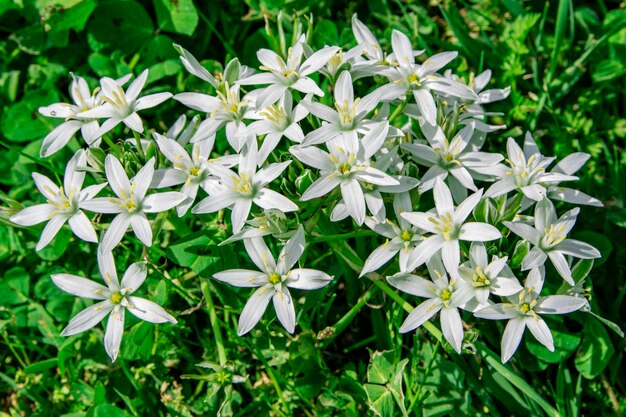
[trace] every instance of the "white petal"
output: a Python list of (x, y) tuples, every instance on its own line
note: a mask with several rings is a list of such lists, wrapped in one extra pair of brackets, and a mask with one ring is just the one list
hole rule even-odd
[(327, 194), (342, 183), (337, 176), (326, 175), (320, 178), (313, 183), (305, 192), (301, 197), (301, 201), (305, 201), (323, 196)]
[(381, 267), (396, 255), (400, 250), (393, 245), (391, 245), (387, 242), (374, 250), (368, 257), (365, 261), (363, 268), (358, 276), (361, 277), (370, 272), (375, 271)]
[(305, 247), (305, 241), (304, 228), (300, 224), (294, 235), (290, 238), (281, 251), (279, 255), (279, 261), (283, 268), (282, 273), (286, 274), (296, 263), (300, 259)]
[(146, 262), (136, 262), (131, 265), (125, 272), (121, 282), (121, 288), (125, 293), (129, 294), (134, 292), (142, 285), (146, 278), (147, 274), (147, 266)]
[(578, 310), (587, 304), (587, 299), (564, 295), (551, 295), (553, 296), (540, 297), (534, 310), (538, 313), (543, 314), (567, 314)]
[(262, 238), (253, 238), (244, 240), (244, 245), (248, 254), (257, 267), (262, 271), (268, 273), (272, 273), (276, 268), (276, 264), (272, 254)]
[(169, 169), (157, 169), (154, 173), (150, 186), (150, 188), (164, 188), (185, 183), (189, 176), (186, 172), (178, 169), (167, 168)]
[(150, 108), (156, 107), (156, 106), (173, 97), (172, 93), (166, 92), (157, 93), (141, 97), (135, 103), (134, 107), (135, 111), (139, 111)]
[(109, 252), (115, 248), (119, 243), (122, 239), (128, 228), (130, 224), (130, 215), (124, 213), (120, 213), (112, 220), (100, 244), (100, 251)]
[(266, 309), (269, 302), (275, 292), (274, 288), (270, 285), (266, 285), (255, 291), (247, 302), (243, 309), (239, 319), (238, 330), (238, 335), (241, 336), (247, 333), (258, 323)]
[(22, 210), (10, 218), (10, 221), (21, 226), (32, 226), (43, 222), (49, 220), (51, 216), (57, 209), (53, 205), (49, 204), (40, 204), (34, 206), (28, 207)]
[(302, 268), (292, 269), (288, 277), (283, 283), (291, 288), (306, 290), (315, 290), (326, 286), (332, 281), (332, 277), (324, 272), (318, 270)]
[(592, 259), (599, 258), (601, 255), (597, 249), (590, 245), (584, 242), (572, 239), (566, 239), (557, 245), (553, 250), (557, 250), (563, 254), (572, 256), (583, 259)]
[(386, 277), (389, 284), (405, 293), (425, 298), (436, 298), (436, 288), (432, 282), (416, 275), (408, 273), (399, 273)]
[(69, 216), (62, 214), (57, 214), (51, 218), (44, 228), (41, 235), (40, 239), (36, 246), (36, 252), (42, 249), (50, 243), (50, 242), (56, 235), (60, 229), (65, 223)]
[(518, 310), (516, 306), (512, 304), (493, 304), (495, 305), (490, 305), (480, 309), (480, 310), (474, 312), (474, 315), (479, 318), (494, 320), (511, 319), (515, 317), (519, 314)]
[(509, 222), (505, 221), (503, 223), (506, 227), (519, 236), (523, 239), (528, 241), (534, 245), (538, 245), (541, 238), (540, 232), (536, 229), (524, 223), (518, 222)]
[(77, 211), (73, 216), (69, 218), (69, 223), (70, 227), (76, 236), (85, 241), (90, 242), (97, 242), (97, 236), (92, 224), (88, 217), (81, 211)]
[(522, 262), (522, 267), (521, 265), (522, 270), (527, 270), (541, 266), (545, 263), (547, 257), (546, 253), (537, 247), (533, 247), (524, 258)]
[(107, 155), (105, 162), (105, 168), (107, 177), (109, 184), (117, 196), (123, 199), (127, 198), (130, 194), (130, 181), (123, 167), (118, 159), (112, 155)]
[(429, 237), (423, 241), (416, 247), (415, 251), (417, 255), (412, 264), (408, 266), (408, 270), (412, 270), (416, 268), (432, 258), (434, 254), (438, 252), (443, 245), (445, 241), (443, 237), (439, 235), (434, 235)]
[(573, 286), (575, 285), (571, 272), (569, 265), (563, 254), (556, 250), (550, 250), (547, 254), (555, 268), (561, 277), (569, 284)]
[(105, 252), (99, 250), (97, 254), (98, 265), (101, 276), (111, 291), (119, 291), (119, 283), (115, 264), (113, 256), (111, 251)]
[(277, 317), (280, 322), (289, 333), (293, 333), (295, 329), (295, 311), (292, 298), (287, 288), (287, 287), (282, 286), (281, 290), (274, 293), (273, 298), (273, 302)]
[(176, 206), (186, 200), (187, 197), (183, 193), (170, 191), (172, 192), (168, 192), (158, 193), (152, 194), (146, 197), (143, 203), (143, 211), (147, 213), (156, 213), (166, 211)]
[(244, 269), (231, 269), (214, 274), (213, 277), (218, 280), (238, 287), (258, 287), (268, 283), (267, 274), (256, 271)]
[(478, 241), (482, 242), (494, 240), (501, 238), (502, 236), (499, 230), (493, 226), (486, 223), (472, 222), (463, 224), (460, 230), (459, 235), (459, 240), (472, 241)]
[(70, 140), (75, 133), (75, 132), (79, 130), (83, 124), (83, 122), (70, 120), (58, 126), (45, 137), (39, 154), (43, 157), (48, 157), (54, 154), (64, 147)]
[(306, 76), (315, 72), (325, 65), (328, 61), (340, 48), (336, 46), (328, 46), (319, 50), (314, 53), (307, 59), (303, 62), (300, 68), (299, 72), (301, 76)]
[(436, 180), (433, 190), (435, 203), (438, 215), (440, 216), (453, 213), (454, 209), (453, 201), (452, 196), (448, 187), (440, 180)]
[(109, 316), (105, 333), (104, 342), (106, 352), (113, 362), (115, 361), (119, 353), (124, 327), (125, 308), (121, 307), (121, 305), (116, 305)]
[(432, 125), (436, 125), (436, 118), (437, 108), (434, 99), (432, 95), (428, 89), (420, 88), (422, 89), (413, 90), (413, 94), (416, 100), (417, 106), (422, 116), (426, 122)]
[(405, 66), (414, 62), (413, 51), (412, 47), (411, 42), (407, 36), (403, 33), (399, 31), (394, 29), (392, 32), (392, 45), (393, 51), (401, 66)]
[(107, 299), (110, 292), (107, 287), (88, 279), (74, 275), (68, 274), (52, 274), (51, 278), (57, 287), (68, 293), (79, 297), (99, 300), (103, 300)]
[(362, 189), (358, 181), (352, 180), (341, 182), (341, 193), (350, 216), (355, 220), (358, 225), (362, 225), (365, 218), (365, 201)]
[(547, 325), (543, 319), (539, 317), (525, 317), (525, 323), (535, 338), (549, 350), (554, 351), (555, 349), (552, 335)]
[(138, 97), (146, 82), (149, 72), (150, 71), (146, 69), (131, 83), (126, 92), (126, 99), (130, 102), (134, 101)]
[(125, 117), (122, 121), (127, 127), (134, 131), (139, 133), (143, 133), (144, 130), (142, 121), (138, 114), (136, 113), (131, 113), (131, 114)]
[(482, 190), (479, 191), (466, 198), (464, 201), (462, 201), (456, 209), (453, 215), (453, 220), (456, 224), (460, 224), (464, 222), (469, 216), (476, 206), (480, 201), (482, 196)]
[(236, 200), (233, 205), (231, 215), (232, 230), (233, 234), (238, 232), (242, 229), (245, 222), (249, 216), (250, 211), (252, 203), (252, 201), (247, 199), (243, 200)]
[(127, 310), (140, 319), (152, 323), (162, 323), (169, 322), (175, 324), (178, 322), (159, 305), (151, 301), (142, 298), (130, 296), (128, 300)]
[(443, 334), (447, 341), (450, 343), (457, 353), (461, 354), (461, 347), (464, 336), (463, 330), (463, 326), (459, 312), (457, 308), (442, 308), (440, 315), (440, 320)]
[(526, 326), (523, 318), (520, 317), (512, 319), (508, 322), (502, 337), (502, 362), (505, 363), (510, 359), (517, 349), (520, 343)]
[(69, 336), (77, 334), (87, 330), (91, 328), (101, 321), (113, 308), (113, 305), (109, 299), (95, 304), (83, 310), (73, 317), (61, 333), (62, 336)]
[(94, 198), (90, 200), (80, 202), (78, 207), (92, 212), (110, 214), (114, 214), (126, 212), (126, 210), (122, 207), (122, 203), (119, 199), (110, 197), (102, 197), (98, 198)]
[(192, 213), (197, 214), (211, 213), (217, 211), (221, 210), (232, 205), (237, 199), (237, 195), (234, 193), (226, 190), (220, 193), (214, 194), (206, 198), (201, 201), (192, 209)]
[(458, 240), (446, 240), (443, 244), (441, 248), (441, 256), (446, 269), (451, 276), (456, 276), (458, 272), (458, 269), (460, 261), (460, 248)]
[(417, 328), (434, 316), (443, 307), (438, 299), (429, 299), (416, 307), (406, 318), (399, 330), (402, 334), (408, 332)]

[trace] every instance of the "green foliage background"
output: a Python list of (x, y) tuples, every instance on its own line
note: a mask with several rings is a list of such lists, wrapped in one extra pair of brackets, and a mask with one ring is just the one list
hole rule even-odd
[[(346, 47), (355, 43), (348, 24), (354, 12), (388, 45), (392, 28), (403, 30), (428, 55), (444, 50), (459, 50), (460, 55), (453, 64), (460, 74), (493, 69), (493, 87), (512, 86), (510, 98), (488, 109), (505, 113), (498, 120), (511, 128), (490, 135), (490, 147), (501, 150), (506, 138), (533, 131), (544, 153), (562, 157), (577, 150), (592, 154), (576, 187), (604, 201), (606, 208), (583, 208), (575, 237), (598, 246), (604, 256), (594, 264), (587, 280), (594, 312), (624, 327), (626, 200), (626, 60), (626, 14), (623, 3), (561, 0), (550, 4), (538, 1), (335, 1), (323, 0), (269, 1), (115, 0), (0, 0), (0, 200), (0, 416), (166, 416), (215, 415), (220, 407), (223, 415), (338, 416), (375, 415), (621, 415), (625, 410), (624, 339), (592, 316), (579, 313), (570, 318), (551, 321), (557, 350), (551, 354), (528, 336), (509, 365), (503, 367), (487, 348), (499, 353), (499, 325), (481, 326), (477, 343), (470, 336), (464, 355), (456, 355), (425, 331), (402, 336), (396, 331), (406, 314), (387, 294), (377, 293), (366, 301), (360, 298), (373, 284), (358, 280), (349, 263), (360, 263), (368, 254), (367, 238), (334, 242), (329, 252), (309, 257), (309, 266), (323, 269), (337, 278), (326, 290), (307, 295), (299, 310), (299, 327), (294, 337), (289, 337), (267, 317), (249, 336), (237, 338), (235, 322), (248, 293), (209, 280), (210, 275), (244, 259), (242, 245), (216, 247), (227, 235), (218, 218), (209, 215), (191, 224), (173, 219), (159, 238), (162, 242), (142, 254), (140, 246), (131, 244), (116, 253), (118, 270), (146, 255), (152, 264), (146, 293), (177, 315), (179, 326), (158, 326), (136, 321), (127, 322), (121, 358), (111, 365), (102, 348), (102, 327), (68, 339), (58, 334), (70, 317), (87, 304), (56, 289), (48, 275), (60, 271), (96, 277), (95, 246), (80, 243), (64, 229), (47, 249), (37, 253), (33, 250), (41, 229), (16, 229), (7, 220), (18, 208), (40, 202), (30, 174), (61, 175), (72, 151), (67, 149), (48, 160), (39, 160), (41, 140), (58, 122), (38, 116), (37, 107), (68, 99), (69, 71), (88, 78), (93, 87), (101, 76), (117, 77), (150, 68), (147, 91), (204, 91), (207, 86), (185, 72), (171, 43), (183, 45), (215, 72), (225, 60), (238, 56), (242, 63), (257, 67), (256, 50), (273, 45), (265, 30), (265, 21), (275, 30), (276, 15), (282, 8), (288, 16), (313, 14), (312, 45), (336, 44)], [(185, 109), (172, 99), (147, 115), (155, 129), (165, 130)], [(319, 332), (333, 325), (356, 305), (363, 307), (338, 334)], [(225, 366), (217, 366), (221, 354), (229, 360)]]

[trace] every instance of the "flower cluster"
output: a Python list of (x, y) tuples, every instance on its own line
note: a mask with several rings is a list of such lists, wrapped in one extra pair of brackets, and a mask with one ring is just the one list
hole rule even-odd
[[(493, 149), (486, 137), (505, 126), (490, 124), (484, 107), (509, 95), (509, 88), (485, 90), (492, 74), (489, 70), (466, 80), (445, 67), (457, 57), (457, 52), (445, 52), (426, 57), (401, 31), (393, 30), (390, 50), (385, 51), (369, 29), (354, 16), (352, 26), (357, 45), (347, 51), (332, 45), (315, 51), (301, 34), (283, 55), (267, 49), (258, 50), (259, 72), (232, 59), (217, 77), (207, 71), (190, 52), (176, 45), (186, 70), (207, 83), (206, 92), (140, 94), (149, 74), (147, 69), (124, 90), (128, 77), (117, 80), (103, 78), (93, 94), (84, 79), (74, 75), (70, 91), (75, 104), (57, 103), (39, 110), (44, 115), (66, 119), (45, 138), (40, 152), (45, 158), (61, 150), (79, 130), (89, 148), (78, 151), (68, 163), (62, 188), (38, 173), (32, 176), (48, 203), (26, 208), (12, 217), (14, 223), (26, 226), (48, 221), (36, 249), (46, 246), (66, 221), (79, 239), (97, 243), (96, 222), (84, 212), (97, 213), (109, 222), (98, 246), (98, 262), (106, 286), (65, 273), (51, 277), (62, 291), (100, 301), (74, 317), (62, 334), (71, 335), (91, 328), (109, 314), (104, 346), (113, 360), (119, 352), (125, 309), (141, 319), (156, 323), (176, 320), (151, 301), (129, 295), (146, 279), (146, 263), (133, 263), (119, 283), (111, 254), (130, 229), (143, 245), (150, 247), (154, 238), (149, 215), (175, 209), (179, 217), (230, 211), (230, 236), (223, 244), (241, 240), (255, 269), (231, 269), (214, 274), (214, 279), (234, 286), (255, 288), (240, 316), (238, 332), (241, 336), (256, 327), (271, 299), (279, 322), (290, 333), (295, 332), (297, 296), (289, 290), (318, 290), (334, 280), (327, 272), (301, 267), (307, 236), (324, 237), (319, 218), (352, 232), (367, 228), (385, 239), (364, 261), (357, 274), (376, 280), (383, 279), (398, 290), (425, 299), (406, 318), (399, 332), (411, 332), (439, 313), (443, 336), (459, 354), (464, 340), (462, 313), (469, 319), (509, 319), (502, 340), (502, 360), (507, 361), (517, 349), (526, 326), (545, 347), (554, 350), (551, 334), (541, 315), (570, 313), (588, 305), (573, 289), (577, 284), (571, 274), (571, 259), (595, 259), (601, 254), (588, 244), (568, 237), (580, 209), (574, 207), (559, 217), (552, 201), (601, 206), (597, 199), (559, 184), (571, 181), (589, 156), (577, 152), (550, 168), (556, 158), (543, 156), (529, 132), (522, 147), (509, 137), (505, 155), (480, 149)], [(199, 113), (188, 122), (183, 114), (168, 132), (145, 134), (139, 112), (171, 98)], [(134, 134), (132, 165), (111, 138), (120, 122)], [(545, 280), (561, 277), (572, 294), (541, 295)], [(513, 248), (528, 248), (519, 265), (512, 263)], [(94, 172), (95, 185), (82, 188), (88, 171)], [(99, 158), (94, 149), (105, 144), (109, 155)], [(231, 149), (220, 156), (214, 150), (215, 144)], [(283, 245), (277, 258), (269, 248)], [(556, 273), (545, 266), (548, 258)]]

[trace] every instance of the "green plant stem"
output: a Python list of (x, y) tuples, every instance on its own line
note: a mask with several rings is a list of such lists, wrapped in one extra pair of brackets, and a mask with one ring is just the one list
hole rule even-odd
[(119, 148), (111, 139), (108, 135), (109, 134), (104, 134), (102, 137), (104, 141), (108, 144), (110, 148), (116, 156), (120, 157), (123, 155), (122, 154)]
[(408, 96), (407, 99), (406, 99), (397, 107), (389, 118), (389, 123), (393, 122), (394, 120), (402, 114), (402, 112), (404, 109), (408, 102)]
[(145, 153), (141, 144), (141, 141), (140, 136), (138, 132), (133, 131), (134, 136), (137, 148), (141, 157), (142, 161), (145, 161), (146, 159)]
[(210, 293), (209, 286), (208, 282), (204, 279), (201, 284), (201, 289), (204, 296), (207, 304), (207, 308), (211, 325), (214, 335), (217, 348), (219, 362), (222, 367), (227, 363), (227, 359), (223, 341), (221, 331), (217, 317), (214, 304)]
[(358, 313), (366, 304), (369, 299), (379, 291), (379, 287), (373, 285), (368, 290), (349, 311), (332, 326), (326, 328), (323, 332), (331, 332), (329, 336), (322, 342), (321, 347), (326, 347), (340, 334), (341, 334), (354, 319)]
[(318, 237), (311, 239), (309, 243), (316, 243), (337, 240), (341, 240), (351, 238), (372, 236), (377, 236), (376, 232), (368, 231), (359, 231), (355, 232), (342, 234), (329, 235)]

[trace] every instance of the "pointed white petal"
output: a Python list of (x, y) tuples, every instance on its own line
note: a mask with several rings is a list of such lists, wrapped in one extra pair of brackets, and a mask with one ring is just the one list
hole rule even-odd
[(48, 245), (68, 219), (68, 215), (61, 214), (57, 214), (50, 218), (49, 222), (46, 225), (43, 230), (39, 241), (36, 246), (36, 252), (42, 249)]
[(109, 299), (95, 304), (83, 310), (73, 317), (61, 333), (62, 336), (69, 336), (77, 334), (87, 330), (93, 327), (98, 323), (113, 309), (113, 305)]
[(120, 213), (112, 220), (100, 244), (99, 250), (103, 252), (109, 252), (115, 248), (119, 243), (122, 239), (128, 228), (130, 224), (130, 218), (131, 216), (125, 213)]
[(124, 293), (129, 294), (134, 292), (142, 285), (146, 278), (147, 274), (147, 266), (146, 262), (136, 262), (131, 265), (125, 272), (122, 279), (120, 286)]
[(152, 323), (162, 323), (169, 322), (175, 324), (177, 323), (176, 319), (169, 314), (159, 305), (151, 301), (142, 298), (130, 296), (132, 297), (128, 297), (128, 304), (126, 308), (128, 311), (140, 319)]
[(70, 227), (76, 236), (85, 241), (90, 242), (97, 242), (97, 236), (92, 224), (88, 217), (81, 211), (77, 211), (73, 216), (69, 218), (69, 223)]
[(478, 241), (482, 242), (494, 240), (501, 238), (502, 236), (499, 230), (493, 226), (486, 223), (472, 222), (463, 224), (460, 230), (459, 235), (459, 240), (472, 241)]
[(213, 277), (218, 280), (238, 287), (258, 287), (268, 283), (267, 274), (256, 271), (244, 269), (231, 269), (214, 274)]
[(295, 329), (295, 312), (293, 300), (286, 286), (282, 286), (281, 290), (274, 293), (273, 298), (273, 303), (276, 313), (278, 319), (283, 326), (289, 333), (293, 333)]
[(258, 323), (266, 309), (268, 304), (275, 292), (275, 288), (270, 285), (266, 285), (255, 291), (247, 302), (243, 309), (239, 319), (238, 330), (238, 335), (241, 336), (249, 332)]
[(172, 192), (168, 192), (158, 193), (152, 194), (146, 197), (143, 203), (143, 211), (147, 213), (156, 213), (166, 211), (176, 206), (186, 200), (187, 196), (179, 192)]
[(517, 349), (522, 338), (526, 326), (523, 317), (517, 317), (512, 319), (508, 322), (502, 337), (502, 362), (505, 363), (510, 359)]
[(528, 328), (536, 339), (547, 348), (551, 351), (555, 351), (554, 345), (553, 338), (551, 333), (547, 325), (543, 319), (539, 317), (525, 317), (525, 323)]
[(106, 352), (113, 362), (115, 361), (119, 353), (124, 327), (125, 308), (118, 304), (114, 308), (109, 317), (105, 333), (104, 342)]
[(332, 277), (324, 272), (318, 270), (302, 268), (299, 268), (291, 270), (288, 277), (283, 283), (291, 288), (306, 290), (313, 290), (321, 288), (327, 285), (332, 281)]
[(22, 210), (10, 218), (10, 221), (21, 226), (32, 226), (41, 223), (50, 219), (52, 215), (57, 209), (53, 205), (49, 204), (40, 204), (34, 206), (28, 207)]
[(85, 278), (69, 274), (52, 274), (51, 278), (57, 287), (68, 293), (79, 297), (99, 300), (103, 300), (107, 299), (110, 292), (107, 287)]
[(443, 334), (446, 340), (450, 343), (457, 353), (461, 354), (461, 347), (464, 336), (463, 330), (463, 326), (459, 312), (457, 308), (442, 308), (440, 315), (440, 320)]
[(405, 293), (425, 298), (436, 298), (436, 288), (432, 282), (416, 275), (408, 273), (397, 273), (397, 274), (387, 277), (389, 284)]
[(406, 318), (399, 330), (401, 333), (405, 333), (417, 328), (434, 316), (438, 312), (441, 310), (442, 306), (439, 299), (429, 299), (416, 307)]

